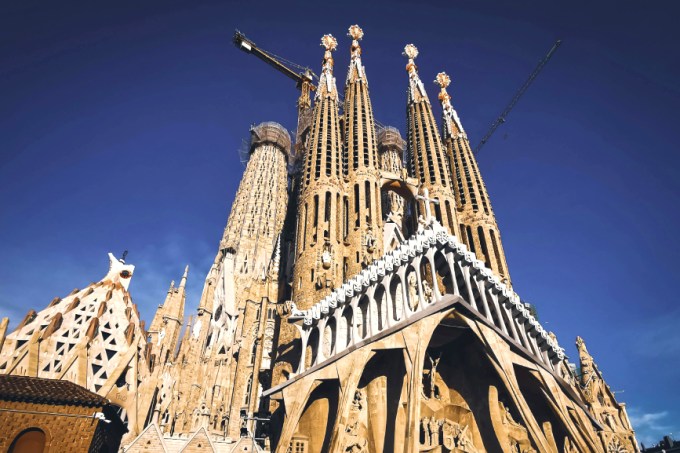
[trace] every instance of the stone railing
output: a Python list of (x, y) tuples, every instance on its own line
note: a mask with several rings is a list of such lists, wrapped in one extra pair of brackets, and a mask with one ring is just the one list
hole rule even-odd
[(296, 374), (300, 374), (308, 368), (328, 361), (357, 343), (370, 341), (394, 326), (408, 323), (409, 318), (421, 318), (418, 314), (438, 304), (446, 294), (460, 295), (475, 315), (486, 320), (555, 374), (562, 375), (566, 368), (558, 365), (565, 359), (564, 350), (557, 343), (556, 339), (543, 328), (520, 300), (519, 296), (504, 284), (454, 236), (450, 235), (434, 220), (428, 227), (420, 230), (397, 248), (387, 253), (310, 308), (299, 311), (293, 303), (289, 320), (299, 328), (302, 341), (300, 364)]

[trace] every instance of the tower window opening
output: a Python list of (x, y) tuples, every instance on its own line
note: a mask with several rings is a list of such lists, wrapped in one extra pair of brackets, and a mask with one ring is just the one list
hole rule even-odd
[(365, 181), (365, 199), (366, 215), (366, 219), (367, 223), (369, 223), (372, 216), (371, 217), (372, 212), (371, 199), (371, 192), (370, 183), (369, 181)]
[(317, 130), (317, 136), (315, 140), (316, 144), (316, 153), (315, 172), (315, 176), (317, 180), (320, 176), (320, 170), (322, 154), (322, 144), (323, 136), (322, 138), (324, 127), (324, 113), (322, 110), (319, 120), (319, 126)]
[[(330, 176), (332, 172), (332, 162), (333, 156), (331, 152), (332, 148), (332, 139), (331, 126), (332, 126), (331, 122), (327, 122), (326, 127), (326, 152), (324, 157), (326, 165), (326, 175)], [(330, 109), (330, 104), (329, 102), (328, 107), (329, 111)], [(330, 111), (328, 115), (330, 116)]]
[(466, 226), (466, 231), (468, 239), (468, 246), (471, 251), (476, 254), (475, 245), (474, 239), (472, 233), (470, 226)]
[(314, 202), (313, 221), (313, 226), (315, 229), (318, 225), (319, 204), (319, 196), (315, 194), (314, 198)]
[(443, 223), (442, 218), (441, 211), (440, 202), (438, 198), (435, 198), (436, 203), (432, 203), (434, 204), (435, 216), (436, 219), (440, 224)]
[(342, 219), (340, 210), (341, 210), (340, 196), (339, 192), (337, 195), (336, 193), (336, 205), (335, 205), (337, 210), (336, 217), (336, 239), (339, 244), (342, 232), (341, 230), (342, 226), (340, 219)]
[(250, 376), (247, 383), (245, 390), (244, 399), (244, 406), (248, 406), (250, 401), (250, 395), (252, 388), (252, 376)]
[(306, 203), (304, 206), (303, 219), (304, 227), (303, 225), (302, 245), (302, 249), (303, 251), (306, 247), (307, 229), (307, 216), (308, 206)]
[(360, 192), (359, 185), (355, 183), (354, 188), (354, 195), (355, 201), (354, 199), (355, 221), (355, 227), (359, 227), (360, 225)]
[(349, 200), (347, 196), (343, 196), (343, 239), (346, 239), (348, 235), (349, 231)]
[(489, 231), (496, 262), (498, 271), (498, 273), (506, 275), (505, 269), (502, 264), (502, 260), (498, 242), (493, 229), (490, 229)]
[(353, 147), (352, 154), (353, 152), (353, 167), (356, 171), (359, 165), (359, 157), (358, 153), (359, 149), (358, 142), (358, 130), (357, 121), (358, 115), (357, 98), (356, 93), (353, 97), (353, 113), (352, 117)]
[(326, 223), (324, 231), (324, 238), (329, 240), (330, 236), (330, 231), (331, 209), (332, 198), (330, 192), (326, 192), (325, 198), (324, 215), (324, 222)]
[(491, 262), (484, 232), (484, 230), (482, 226), (478, 226), (477, 232), (479, 237), (480, 245), (485, 258), (485, 263), (487, 267), (491, 267)]
[(326, 192), (325, 198), (324, 219), (325, 222), (330, 222), (331, 216), (331, 194), (330, 192)]
[(455, 234), (454, 225), (454, 218), (452, 213), (451, 206), (449, 200), (445, 200), (445, 206), (447, 218), (448, 219), (449, 229), (451, 234)]

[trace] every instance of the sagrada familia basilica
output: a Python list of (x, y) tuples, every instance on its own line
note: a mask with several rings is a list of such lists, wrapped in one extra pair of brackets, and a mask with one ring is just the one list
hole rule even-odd
[(406, 141), (395, 127), (376, 127), (361, 49), (362, 29), (350, 27), (350, 60), (342, 97), (335, 82), (333, 53), (339, 43), (329, 34), (321, 39), (325, 52), (317, 86), (303, 87), (298, 107), (300, 115), (295, 145), (285, 128), (271, 121), (252, 127), (248, 161), (196, 311), (187, 309), (185, 290), (188, 267), (177, 284), (173, 282), (148, 327), (141, 320), (129, 289), (135, 266), (109, 254), (109, 269), (103, 279), (54, 300), (39, 311), (31, 310), (11, 333), (5, 318), (0, 325), (0, 374), (66, 380), (83, 387), (116, 405), (127, 428), (120, 450), (127, 452), (205, 451), (210, 452), (275, 451), (281, 453), (356, 452), (570, 452), (639, 452), (624, 404), (618, 403), (581, 338), (576, 339), (579, 366), (570, 363), (554, 334), (545, 330), (513, 290), (500, 233), (488, 193), (467, 136), (447, 89), (451, 79), (443, 72), (436, 75), (443, 115), (438, 125), (415, 61), (419, 51), (411, 44), (406, 46)]

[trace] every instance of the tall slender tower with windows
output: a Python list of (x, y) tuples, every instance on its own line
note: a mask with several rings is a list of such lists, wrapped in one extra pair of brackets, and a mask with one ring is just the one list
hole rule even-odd
[(425, 208), (424, 203), (431, 203), (430, 211), (434, 213), (436, 219), (452, 234), (459, 236), (456, 215), (454, 195), (452, 189), (450, 173), (444, 149), (433, 114), (431, 105), (423, 84), (419, 77), (414, 59), (418, 56), (418, 49), (412, 44), (408, 44), (404, 50), (404, 55), (409, 59), (406, 67), (409, 77), (407, 109), (407, 155), (412, 173), (419, 180), (422, 192), (426, 190), (431, 201), (421, 200), (421, 213), (429, 211)]
[(343, 235), (347, 248), (343, 263), (343, 281), (354, 275), (376, 258), (382, 255), (382, 222), (378, 149), (373, 111), (369, 95), (368, 81), (361, 57), (362, 50), (359, 43), (363, 36), (363, 31), (357, 24), (349, 27), (349, 34), (352, 38), (350, 63), (346, 80), (344, 110), (345, 141), (343, 152), (343, 168), (350, 200), (343, 213)]
[(510, 285), (510, 277), (498, 227), (487, 191), (467, 136), (456, 111), (451, 104), (451, 98), (447, 91), (451, 78), (442, 71), (437, 76), (435, 81), (440, 87), (439, 99), (443, 108), (442, 134), (455, 183), (453, 187), (456, 198), (457, 214), (462, 241), (497, 275), (506, 283)]
[[(252, 428), (252, 415), (259, 410), (261, 388), (270, 386), (272, 345), (274, 340), (274, 304), (279, 298), (279, 239), (285, 216), (288, 199), (287, 184), (287, 166), (291, 145), (288, 132), (279, 124), (269, 122), (252, 128), (249, 159), (242, 179), (214, 262), (208, 274), (197, 313), (186, 329), (176, 360), (167, 366), (160, 378), (158, 393), (152, 406), (159, 414), (159, 427), (165, 434), (191, 434), (203, 427), (211, 436), (236, 438)], [(175, 344), (169, 344), (166, 348), (174, 351)]]
[(312, 127), (303, 164), (298, 202), (296, 254), (293, 275), (293, 298), (299, 307), (305, 308), (331, 291), (342, 283), (342, 259), (344, 252), (343, 233), (340, 229), (341, 224), (338, 220), (341, 206), (347, 207), (348, 200), (344, 190), (341, 156), (342, 146), (338, 107), (338, 93), (333, 72), (334, 61), (332, 55), (337, 46), (337, 40), (331, 35), (324, 35), (321, 43), (325, 50), (322, 70), (316, 95)]

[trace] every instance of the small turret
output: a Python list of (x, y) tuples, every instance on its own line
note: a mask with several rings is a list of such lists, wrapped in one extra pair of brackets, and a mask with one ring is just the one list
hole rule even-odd
[(174, 279), (171, 283), (165, 301), (157, 310), (147, 333), (150, 341), (150, 353), (149, 362), (152, 369), (174, 359), (172, 353), (177, 349), (179, 337), (183, 322), (186, 296), (185, 291), (189, 267), (187, 264), (179, 285), (175, 288)]

